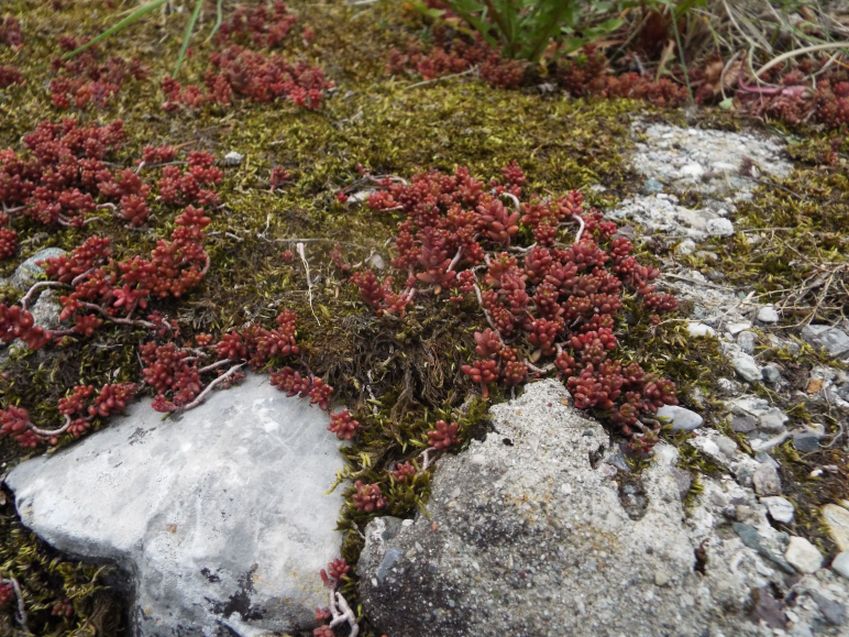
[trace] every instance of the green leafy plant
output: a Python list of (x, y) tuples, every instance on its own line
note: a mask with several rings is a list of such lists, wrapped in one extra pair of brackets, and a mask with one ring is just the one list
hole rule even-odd
[[(93, 46), (145, 19), (158, 9), (162, 8), (169, 0), (152, 0), (128, 12), (118, 21), (81, 46), (67, 53), (63, 58), (67, 59), (73, 57)], [(194, 34), (203, 7), (207, 0), (195, 0), (193, 9), (185, 28), (173, 75), (178, 73), (185, 59), (189, 45)], [(223, 18), (223, 0), (215, 0), (216, 6), (216, 19), (208, 39), (212, 38), (221, 26)]]
[(500, 48), (506, 57), (524, 59), (535, 62), (541, 59), (552, 40), (557, 40), (563, 49), (574, 50), (617, 29), (623, 23), (617, 14), (619, 3), (611, 1), (596, 2), (579, 0), (446, 0), (442, 5), (448, 9), (435, 8), (422, 2), (417, 5), (422, 12), (434, 18), (446, 18), (451, 12), (477, 31), (493, 47)]

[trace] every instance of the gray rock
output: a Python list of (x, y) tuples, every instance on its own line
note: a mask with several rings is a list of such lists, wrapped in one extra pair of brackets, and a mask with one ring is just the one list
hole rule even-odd
[(781, 492), (781, 481), (777, 469), (770, 463), (760, 463), (752, 475), (752, 481), (755, 491), (759, 495), (764, 496), (779, 495)]
[(52, 330), (58, 328), (60, 324), (59, 316), (62, 308), (58, 300), (56, 292), (51, 289), (47, 289), (40, 294), (37, 300), (30, 309), (34, 320), (35, 324), (47, 330)]
[(733, 322), (726, 325), (726, 330), (733, 336), (735, 336), (741, 332), (749, 329), (752, 327), (752, 323), (749, 321), (739, 321), (737, 322)]
[(756, 333), (746, 330), (739, 332), (735, 340), (742, 351), (748, 354), (754, 354), (757, 338)]
[(706, 223), (706, 230), (708, 234), (713, 237), (726, 237), (734, 234), (734, 227), (731, 221), (725, 218), (720, 217), (709, 219)]
[(240, 166), (244, 159), (244, 155), (236, 151), (230, 151), (224, 156), (223, 161), (224, 166), (233, 167)]
[(766, 324), (772, 324), (778, 322), (780, 317), (774, 306), (768, 305), (760, 308), (757, 314), (757, 320)]
[(781, 372), (779, 368), (774, 364), (767, 364), (762, 369), (762, 373), (763, 379), (767, 382), (771, 384), (776, 384), (780, 382), (782, 378)]
[(814, 431), (804, 431), (793, 435), (793, 444), (797, 451), (804, 453), (816, 452), (821, 447), (819, 442), (823, 437), (823, 435)]
[(840, 551), (849, 551), (849, 510), (839, 505), (830, 503), (825, 505), (822, 509), (822, 516), (832, 538), (837, 545)]
[(652, 194), (662, 192), (664, 186), (656, 179), (652, 178), (648, 178), (644, 183), (643, 188), (644, 192), (648, 194)]
[(761, 502), (766, 505), (769, 515), (774, 521), (784, 523), (790, 523), (794, 517), (794, 507), (792, 503), (783, 497), (776, 496), (762, 497)]
[(64, 255), (66, 252), (59, 248), (47, 248), (39, 251), (28, 258), (20, 264), (12, 275), (9, 280), (10, 284), (23, 291), (27, 290), (36, 282), (40, 279), (44, 272), (43, 268), (37, 265), (39, 261)]
[(663, 405), (657, 412), (657, 417), (671, 420), (672, 429), (678, 431), (691, 431), (701, 426), (704, 421), (701, 415), (693, 411), (683, 407), (672, 405)]
[(729, 408), (732, 414), (732, 428), (739, 432), (748, 432), (755, 428), (767, 433), (780, 433), (785, 431), (789, 417), (780, 409), (771, 405), (768, 401), (751, 395), (745, 395), (737, 398), (729, 402)]
[(849, 353), (849, 336), (844, 331), (826, 324), (812, 324), (805, 326), (802, 330), (802, 335), (805, 340), (813, 346), (824, 349), (831, 357), (841, 357), (845, 354)]
[(135, 596), (132, 618), (137, 636), (230, 635), (218, 625), (237, 611), (252, 630), (295, 631), (314, 626), (314, 608), (326, 605), (326, 591), (316, 573), (339, 553), (340, 535), (334, 528), (342, 502), (341, 493), (326, 494), (344, 464), (335, 439), (327, 430), (327, 415), (303, 399), (286, 397), (263, 378), (251, 375), (237, 388), (213, 393), (206, 403), (174, 420), (165, 420), (146, 403), (132, 406), (129, 415), (53, 456), (35, 458), (16, 467), (7, 478), (23, 522), (54, 547), (86, 559), (116, 562), (132, 579)]
[(846, 621), (846, 609), (844, 605), (823, 595), (815, 590), (810, 593), (827, 622), (835, 626), (843, 625)]
[(823, 558), (817, 548), (806, 539), (798, 536), (791, 536), (785, 555), (785, 559), (795, 568), (802, 573), (812, 573), (818, 570), (822, 566)]
[[(720, 539), (713, 530), (720, 522), (699, 503), (687, 525), (673, 471), (678, 453), (671, 445), (657, 444), (653, 464), (642, 476), (644, 503), (641, 515), (633, 519), (623, 508), (619, 495), (625, 483), (607, 464), (590, 461), (607, 443), (608, 435), (595, 423), (562, 403), (567, 392), (554, 380), (531, 383), (520, 398), (492, 409), (495, 430), (483, 442), (473, 441), (465, 454), (443, 457), (436, 465), (427, 515), (420, 515), (404, 527), (378, 519), (369, 523), (358, 568), (362, 606), (378, 631), (397, 637), (468, 637), (480, 635), (568, 635), (576, 637), (624, 634), (657, 637), (664, 635), (698, 636), (710, 625), (715, 634), (754, 636), (761, 633), (746, 617), (752, 584), (778, 572), (736, 538)], [(696, 547), (702, 547), (710, 557), (696, 573)], [(713, 497), (713, 482), (706, 477), (704, 500)], [(735, 559), (734, 572), (727, 566)]]
[(762, 374), (761, 369), (752, 356), (744, 352), (740, 351), (732, 354), (730, 362), (739, 376), (745, 380), (751, 383), (762, 379)]
[(849, 552), (844, 551), (839, 553), (838, 553), (832, 562), (831, 567), (834, 571), (838, 573), (844, 578), (849, 579)]

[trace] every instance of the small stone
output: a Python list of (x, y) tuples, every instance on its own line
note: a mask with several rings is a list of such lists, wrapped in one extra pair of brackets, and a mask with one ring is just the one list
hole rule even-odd
[(770, 464), (762, 463), (755, 470), (752, 476), (752, 482), (756, 493), (762, 496), (779, 495), (781, 492), (781, 481), (776, 468)]
[(44, 271), (42, 267), (36, 264), (40, 261), (60, 256), (66, 254), (65, 250), (58, 248), (47, 248), (37, 252), (19, 265), (9, 280), (10, 284), (21, 290), (28, 290), (33, 284), (39, 280)]
[(812, 324), (805, 326), (802, 330), (802, 337), (813, 346), (823, 348), (831, 357), (839, 357), (849, 352), (849, 336), (843, 331), (837, 328), (824, 324)]
[(768, 305), (760, 308), (757, 314), (757, 320), (763, 323), (770, 324), (778, 322), (779, 318), (778, 313), (774, 307), (770, 305)]
[(774, 521), (784, 523), (790, 523), (794, 517), (794, 506), (790, 501), (782, 497), (775, 496), (761, 498), (761, 502), (766, 505), (769, 515)]
[(748, 329), (752, 327), (752, 323), (748, 321), (738, 322), (730, 323), (726, 326), (726, 330), (733, 336), (737, 335), (738, 333)]
[(811, 431), (806, 431), (799, 433), (793, 435), (793, 444), (797, 451), (804, 453), (808, 453), (816, 451), (820, 448), (819, 441), (823, 436)]
[(240, 153), (235, 151), (230, 151), (224, 156), (223, 160), (223, 164), (226, 166), (233, 167), (241, 165), (245, 157)]
[(711, 327), (703, 323), (697, 322), (690, 322), (687, 326), (688, 334), (692, 337), (700, 337), (715, 336), (715, 330)]
[(785, 555), (785, 559), (797, 570), (802, 573), (814, 573), (822, 566), (823, 558), (818, 549), (806, 539), (798, 536), (791, 536)]
[(744, 330), (737, 335), (736, 342), (743, 352), (750, 354), (754, 354), (757, 339), (757, 335), (753, 332), (746, 330)]
[(846, 619), (846, 609), (844, 605), (825, 596), (815, 590), (810, 592), (819, 609), (827, 621), (832, 625), (839, 626), (845, 623)]
[(742, 414), (733, 414), (731, 424), (732, 430), (738, 433), (748, 433), (753, 431), (757, 428), (758, 420), (753, 415), (744, 413)]
[(849, 510), (846, 509), (836, 504), (826, 504), (822, 510), (823, 518), (832, 538), (837, 545), (840, 551), (849, 551)]
[(644, 183), (643, 190), (648, 194), (653, 194), (657, 193), (662, 192), (663, 188), (663, 184), (655, 178), (648, 178)]
[(686, 177), (695, 180), (701, 177), (705, 173), (705, 169), (699, 164), (694, 162), (688, 164), (684, 166), (680, 169), (680, 173), (682, 177)]
[(661, 418), (669, 419), (672, 425), (672, 429), (676, 431), (691, 431), (696, 429), (704, 423), (702, 416), (695, 412), (686, 408), (674, 405), (663, 405), (657, 412), (657, 416)]
[(680, 255), (686, 256), (687, 255), (693, 254), (696, 249), (696, 243), (691, 239), (685, 239), (678, 243), (675, 248), (675, 252)]
[(849, 552), (845, 551), (837, 554), (830, 567), (836, 572), (845, 578), (849, 579)]
[(719, 237), (726, 237), (734, 234), (734, 227), (732, 222), (726, 218), (718, 217), (707, 220), (706, 230), (710, 236)]
[(764, 366), (762, 370), (763, 379), (767, 382), (771, 384), (777, 384), (782, 379), (781, 372), (777, 366), (773, 364), (769, 364)]
[(738, 375), (745, 380), (751, 383), (762, 379), (762, 374), (761, 369), (752, 356), (742, 351), (734, 354), (731, 358), (731, 363)]

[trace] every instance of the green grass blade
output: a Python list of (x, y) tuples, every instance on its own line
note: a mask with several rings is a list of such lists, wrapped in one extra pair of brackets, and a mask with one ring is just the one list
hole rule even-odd
[(210, 42), (218, 32), (222, 24), (223, 20), (223, 0), (217, 0), (216, 7), (216, 19), (210, 34), (204, 42)]
[(196, 0), (195, 6), (185, 29), (181, 46), (178, 56), (173, 75), (176, 77), (181, 67), (184, 60), (202, 8), (204, 0)]
[(168, 0), (151, 0), (151, 1), (137, 8), (128, 15), (81, 46), (63, 55), (63, 59), (67, 59), (71, 58), (113, 35), (131, 26), (142, 19), (150, 13), (165, 4)]

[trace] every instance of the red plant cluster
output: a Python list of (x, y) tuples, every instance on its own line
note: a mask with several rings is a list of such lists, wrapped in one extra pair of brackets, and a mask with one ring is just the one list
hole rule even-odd
[[(147, 71), (140, 61), (135, 59), (129, 60), (116, 56), (112, 56), (104, 59), (95, 46), (69, 59), (57, 58), (52, 64), (55, 77), (50, 83), (51, 101), (56, 108), (64, 110), (71, 108), (83, 109), (90, 105), (103, 109), (121, 89), (127, 79), (142, 80), (147, 76)], [(60, 41), (60, 48), (66, 51), (73, 51), (80, 43), (70, 37), (63, 37)]]
[(426, 80), (464, 72), (476, 67), (481, 77), (491, 85), (503, 88), (515, 88), (523, 84), (526, 74), (527, 64), (516, 60), (505, 59), (479, 36), (470, 41), (449, 35), (446, 31), (437, 29), (434, 33), (435, 44), (427, 50), (412, 41), (404, 50), (395, 48), (390, 51), (387, 68), (391, 74), (399, 74), (412, 70)]
[(117, 121), (105, 126), (82, 126), (72, 118), (57, 123), (43, 121), (34, 130), (23, 138), (28, 153), (17, 153), (11, 149), (0, 150), (0, 201), (7, 212), (25, 215), (42, 224), (82, 225), (87, 212), (94, 210), (102, 182), (113, 182), (116, 176), (105, 160), (119, 148), (124, 138), (122, 121)]
[(17, 49), (23, 45), (23, 37), (20, 22), (11, 15), (0, 20), (0, 44)]
[(340, 412), (335, 413), (331, 415), (331, 422), (328, 428), (334, 434), (341, 440), (351, 440), (356, 434), (360, 427), (360, 423), (354, 418), (347, 409)]
[[(109, 238), (92, 236), (69, 254), (44, 260), (44, 268), (51, 281), (70, 286), (72, 291), (60, 297), (62, 308), (60, 320), (74, 323), (73, 332), (87, 337), (105, 321), (117, 323), (133, 324), (136, 314), (146, 310), (152, 301), (180, 297), (200, 282), (209, 267), (209, 258), (203, 247), (204, 229), (211, 221), (202, 209), (189, 206), (176, 218), (171, 240), (160, 239), (148, 257), (136, 255), (120, 261), (112, 259)], [(148, 322), (135, 322), (146, 327), (154, 327)]]
[[(429, 172), (414, 176), (409, 182), (382, 180), (382, 189), (372, 195), (368, 204), (375, 210), (401, 211), (403, 218), (397, 229), (393, 269), (405, 279), (405, 290), (395, 291), (390, 277), (380, 282), (371, 270), (360, 270), (350, 278), (376, 313), (402, 314), (414, 296), (428, 294), (451, 303), (477, 303), (491, 327), (475, 335), (475, 357), (462, 369), (487, 395), (492, 384), (517, 385), (531, 372), (560, 371), (579, 408), (590, 408), (629, 435), (642, 428), (661, 405), (676, 402), (673, 383), (645, 372), (636, 364), (616, 360), (618, 341), (614, 330), (627, 320), (626, 308), (654, 315), (675, 309), (675, 298), (657, 291), (653, 283), (660, 272), (637, 261), (630, 241), (617, 235), (617, 224), (603, 219), (599, 211), (585, 207), (581, 193), (573, 191), (561, 198), (520, 202), (525, 175), (513, 164), (488, 186), (461, 167), (452, 174)], [(430, 444), (442, 448), (456, 443), (456, 430), (440, 424), (429, 435)]]
[(8, 226), (10, 222), (10, 218), (6, 213), (0, 212), (0, 260), (5, 260), (15, 255), (18, 247), (18, 236), (16, 231)]
[(244, 5), (237, 6), (233, 11), (229, 20), (222, 23), (217, 35), (217, 41), (235, 43), (256, 48), (276, 48), (281, 46), (297, 22), (297, 17), (291, 13), (283, 0), (275, 0), (272, 7), (262, 4), (250, 8)]
[(352, 569), (345, 559), (339, 558), (329, 562), (326, 569), (320, 569), (320, 576), (324, 585), (330, 588), (335, 588), (338, 584)]
[(221, 25), (216, 41), (226, 45), (222, 50), (211, 54), (210, 67), (205, 76), (203, 85), (182, 85), (173, 78), (166, 78), (162, 85), (166, 100), (163, 105), (164, 110), (174, 110), (181, 107), (197, 108), (207, 104), (230, 105), (237, 97), (259, 102), (269, 102), (281, 99), (287, 100), (302, 108), (313, 110), (319, 108), (327, 91), (333, 87), (333, 83), (326, 79), (322, 69), (303, 62), (292, 63), (280, 54), (271, 54), (254, 50), (278, 48), (284, 43), (297, 21), (284, 2), (277, 0), (271, 8), (261, 5), (250, 8), (242, 6), (236, 8), (229, 20)]
[[(789, 71), (770, 70), (758, 83), (738, 79), (735, 100), (741, 109), (753, 115), (777, 118), (793, 124), (816, 122), (835, 128), (849, 124), (849, 73), (844, 57), (844, 63), (831, 65), (830, 59), (815, 60), (809, 59), (801, 61), (797, 67)], [(816, 83), (811, 81), (811, 76), (816, 76)]]
[(4, 89), (16, 84), (21, 84), (25, 81), (23, 75), (14, 67), (10, 65), (0, 65), (0, 89)]
[(32, 314), (21, 307), (16, 305), (8, 306), (0, 302), (0, 340), (7, 344), (17, 339), (21, 339), (30, 349), (38, 349), (46, 345), (50, 339), (50, 333), (36, 325)]
[(9, 582), (2, 580), (0, 583), (0, 609), (2, 609), (15, 599), (16, 595), (13, 585)]
[(571, 95), (577, 97), (598, 96), (612, 98), (627, 98), (644, 100), (661, 107), (674, 107), (685, 103), (688, 97), (687, 87), (664, 77), (656, 78), (631, 71), (618, 73), (611, 69), (607, 58), (601, 50), (592, 46), (586, 46), (578, 58), (571, 59), (559, 65), (555, 75), (556, 82)]
[(211, 56), (211, 68), (206, 74), (204, 87), (196, 85), (183, 86), (173, 78), (165, 78), (162, 86), (167, 99), (163, 106), (164, 110), (173, 110), (181, 106), (195, 108), (208, 104), (230, 105), (236, 97), (259, 102), (269, 102), (279, 99), (285, 99), (302, 108), (314, 110), (320, 107), (326, 91), (333, 87), (333, 83), (326, 79), (322, 70), (303, 62), (291, 63), (281, 55), (260, 53), (237, 45), (232, 45)]
[(33, 448), (46, 442), (56, 444), (59, 436), (65, 433), (78, 437), (87, 432), (96, 418), (106, 419), (114, 414), (123, 412), (127, 404), (135, 395), (137, 389), (134, 383), (105, 384), (98, 392), (93, 386), (85, 385), (74, 387), (68, 395), (58, 401), (58, 411), (65, 417), (65, 424), (56, 430), (46, 430), (36, 427), (31, 421), (29, 412), (24, 408), (13, 405), (0, 410), (0, 438), (10, 437), (23, 447)]
[(385, 508), (386, 504), (386, 500), (383, 495), (379, 484), (373, 483), (369, 484), (358, 480), (355, 483), (355, 492), (352, 497), (354, 507), (359, 511), (369, 513)]
[(434, 428), (427, 433), (429, 447), (436, 450), (444, 450), (453, 447), (459, 443), (458, 432), (459, 427), (458, 423), (454, 422), (450, 424), (443, 420), (439, 420), (435, 424)]

